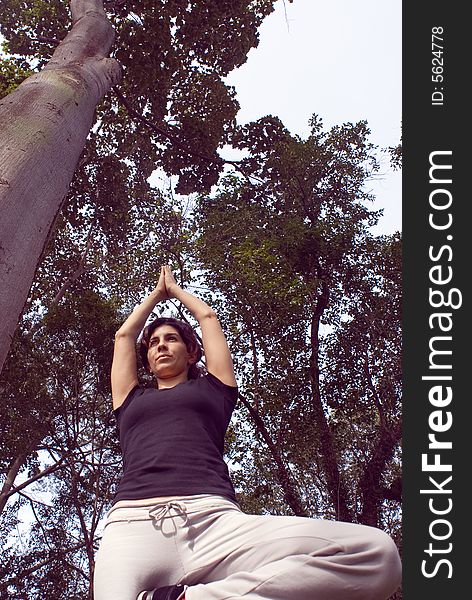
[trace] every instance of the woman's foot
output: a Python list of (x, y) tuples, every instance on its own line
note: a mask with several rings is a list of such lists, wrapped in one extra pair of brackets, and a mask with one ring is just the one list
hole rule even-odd
[(163, 587), (149, 591), (144, 591), (139, 594), (136, 600), (185, 600), (185, 586), (181, 585), (172, 585)]

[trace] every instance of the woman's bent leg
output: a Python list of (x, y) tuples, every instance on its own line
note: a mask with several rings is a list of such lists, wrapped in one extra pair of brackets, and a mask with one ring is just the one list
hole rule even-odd
[[(191, 579), (185, 582), (191, 584), (186, 593), (186, 600), (233, 600), (240, 598), (247, 600), (286, 600), (290, 598), (297, 600), (385, 600), (400, 586), (401, 566), (398, 551), (390, 537), (379, 529), (348, 523), (294, 517), (246, 515), (238, 511), (232, 510), (220, 518), (211, 529), (210, 535), (218, 541), (217, 549), (222, 559), (218, 561), (211, 560), (212, 567), (192, 574), (192, 580), (202, 582), (192, 586)], [(207, 543), (207, 548), (215, 544)]]
[(96, 558), (94, 578), (94, 600), (135, 600), (141, 591), (172, 584), (182, 577), (183, 572), (173, 537), (166, 538), (160, 530), (156, 530), (151, 520), (144, 521), (114, 522), (107, 525)]

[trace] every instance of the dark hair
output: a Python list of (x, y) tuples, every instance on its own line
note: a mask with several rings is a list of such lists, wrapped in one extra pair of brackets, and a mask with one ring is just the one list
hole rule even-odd
[(193, 328), (186, 323), (177, 319), (169, 317), (160, 317), (151, 322), (143, 331), (139, 344), (139, 351), (142, 362), (146, 370), (149, 370), (149, 362), (147, 356), (149, 345), (149, 341), (154, 330), (163, 325), (169, 325), (176, 329), (184, 342), (189, 353), (196, 353), (196, 359), (195, 363), (189, 366), (188, 375), (188, 379), (197, 379), (201, 374), (201, 370), (196, 364), (202, 357), (202, 350)]

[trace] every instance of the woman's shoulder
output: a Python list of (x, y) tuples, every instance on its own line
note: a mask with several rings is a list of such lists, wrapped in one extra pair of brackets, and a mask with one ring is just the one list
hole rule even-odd
[(141, 395), (151, 388), (146, 388), (141, 386), (138, 384), (131, 389), (123, 401), (120, 406), (113, 410), (116, 417), (118, 417), (136, 397)]
[(212, 389), (216, 389), (221, 392), (224, 396), (236, 401), (238, 393), (238, 388), (234, 386), (227, 385), (214, 375), (209, 372), (204, 375), (198, 378), (196, 381), (200, 380), (201, 385), (205, 385)]

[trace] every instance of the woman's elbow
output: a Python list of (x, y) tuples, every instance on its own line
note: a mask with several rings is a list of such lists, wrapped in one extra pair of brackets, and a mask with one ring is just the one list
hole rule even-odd
[(135, 340), (135, 336), (132, 332), (128, 331), (127, 332), (127, 328), (121, 327), (116, 332), (114, 337), (115, 341), (127, 339), (131, 339)]
[(213, 309), (209, 308), (208, 309), (201, 313), (198, 317), (198, 321), (201, 322), (207, 320), (218, 320), (217, 314), (216, 313)]

